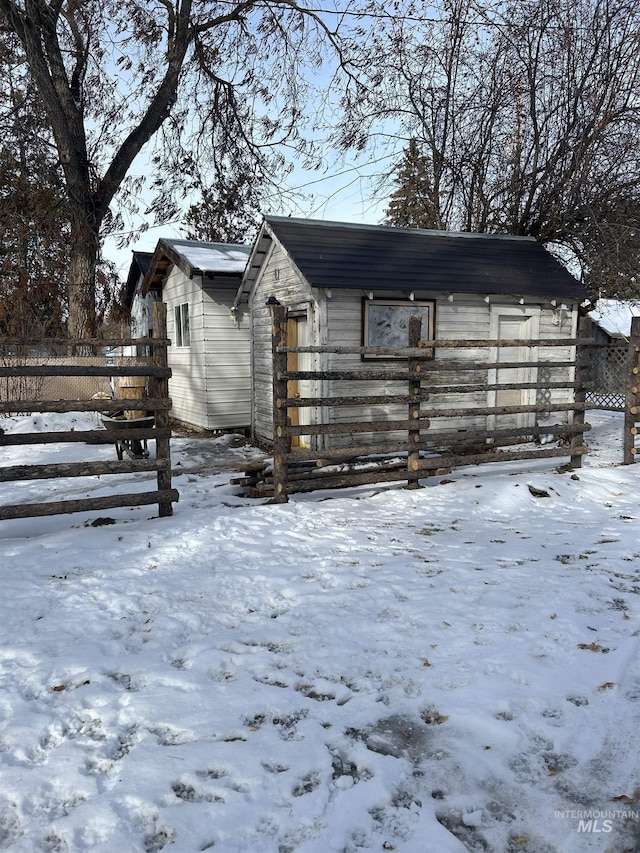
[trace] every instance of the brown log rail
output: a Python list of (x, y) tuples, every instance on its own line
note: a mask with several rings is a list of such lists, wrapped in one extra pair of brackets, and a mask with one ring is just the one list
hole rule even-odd
[[(398, 349), (354, 347), (292, 347), (287, 345), (287, 309), (272, 305), (273, 359), (273, 465), (251, 470), (231, 483), (247, 486), (252, 496), (272, 496), (275, 502), (286, 501), (289, 493), (405, 480), (409, 488), (418, 488), (420, 479), (444, 473), (457, 466), (493, 462), (569, 457), (569, 468), (579, 467), (587, 450), (583, 436), (591, 427), (585, 420), (587, 380), (584, 352), (592, 343), (586, 322), (572, 339), (516, 340), (420, 340), (420, 318), (410, 318), (409, 347)], [(386, 370), (378, 364), (370, 369), (328, 369), (320, 363), (318, 370), (295, 371), (288, 369), (287, 356), (291, 353), (391, 356), (404, 361)], [(289, 382), (304, 379), (314, 381), (369, 382), (393, 381), (396, 385), (391, 393), (324, 395), (302, 397), (288, 396)], [(517, 389), (539, 391), (537, 404), (489, 405), (462, 399), (457, 407), (450, 398), (457, 394), (500, 392)], [(544, 361), (496, 361), (489, 351), (487, 362), (462, 358), (463, 349), (495, 350), (509, 347), (545, 349)], [(392, 405), (404, 406), (405, 417), (337, 420), (332, 412), (345, 407), (353, 408)], [(545, 376), (535, 382), (505, 383), (490, 380), (490, 371), (545, 368)], [(313, 424), (290, 424), (287, 414), (291, 409), (309, 407), (314, 410)], [(526, 426), (500, 425), (500, 416), (529, 414), (536, 422)], [(328, 449), (313, 449), (314, 439), (326, 442), (327, 437), (352, 438), (348, 447), (328, 445)], [(460, 416), (490, 418), (486, 426), (459, 427)], [(291, 447), (294, 436), (311, 436), (312, 448)], [(551, 401), (551, 391), (565, 391), (564, 402)], [(375, 435), (373, 443), (357, 440), (360, 434)], [(534, 416), (561, 416), (544, 424)], [(551, 379), (553, 370), (563, 371), (559, 379)], [(447, 402), (433, 400), (436, 395), (447, 395)], [(532, 444), (544, 436), (549, 443)], [(398, 392), (397, 383), (402, 383), (407, 390)], [(495, 428), (491, 426), (491, 417), (496, 415)], [(567, 358), (567, 349), (577, 356)], [(557, 361), (549, 352), (558, 351)], [(447, 419), (459, 421), (445, 425)], [(396, 437), (405, 432), (406, 439)]]
[(625, 391), (625, 417), (623, 451), (623, 464), (631, 464), (635, 462), (639, 452), (635, 445), (636, 438), (638, 434), (640, 421), (640, 317), (633, 317), (627, 357)]
[[(68, 349), (102, 350), (106, 347), (145, 347), (151, 350), (152, 356), (130, 364), (80, 365), (46, 364), (0, 364), (0, 377), (66, 376), (123, 378), (128, 377), (146, 377), (146, 389), (138, 400), (126, 398), (57, 400), (11, 399), (0, 400), (0, 413), (23, 412), (92, 412), (108, 414), (125, 411), (153, 414), (153, 426), (139, 427), (132, 426), (123, 431), (127, 440), (156, 441), (156, 458), (124, 458), (120, 461), (93, 461), (0, 467), (0, 483), (70, 477), (143, 474), (156, 473), (157, 489), (74, 500), (48, 501), (0, 506), (0, 520), (12, 519), (157, 504), (159, 517), (172, 516), (172, 503), (178, 501), (178, 492), (171, 486), (171, 468), (169, 414), (171, 407), (168, 391), (168, 381), (171, 374), (167, 359), (166, 305), (155, 303), (153, 310), (153, 337), (149, 338), (60, 340), (46, 341)], [(114, 444), (121, 436), (119, 430), (97, 429), (82, 431), (56, 431), (7, 435), (0, 432), (0, 447), (46, 445), (55, 443), (80, 442), (90, 445)], [(0, 342), (0, 346), (26, 349), (42, 341), (4, 338)]]

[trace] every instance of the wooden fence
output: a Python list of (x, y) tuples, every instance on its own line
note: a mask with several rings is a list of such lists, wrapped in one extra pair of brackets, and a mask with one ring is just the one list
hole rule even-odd
[[(273, 470), (253, 470), (233, 483), (246, 485), (253, 496), (272, 495), (276, 502), (286, 501), (289, 493), (374, 483), (406, 480), (409, 488), (418, 488), (420, 479), (449, 471), (454, 466), (492, 462), (567, 457), (570, 468), (578, 467), (588, 448), (584, 446), (584, 434), (591, 426), (585, 422), (588, 358), (585, 347), (593, 341), (585, 337), (556, 340), (420, 340), (420, 317), (411, 317), (408, 348), (396, 349), (353, 347), (287, 347), (287, 309), (275, 305), (272, 309), (273, 337)], [(398, 367), (367, 366), (360, 370), (289, 370), (291, 355), (300, 353), (331, 354), (333, 361), (341, 355), (392, 356)], [(291, 383), (311, 380), (318, 386), (331, 388), (334, 382), (373, 383), (391, 380), (402, 385), (399, 393), (301, 397), (291, 393)], [(334, 414), (342, 409), (366, 411), (371, 406), (387, 407), (393, 405), (405, 414), (399, 418), (342, 420)], [(498, 402), (510, 390), (535, 394), (535, 404), (487, 405), (490, 391)], [(527, 370), (536, 381), (498, 382), (497, 372)], [(509, 347), (530, 352), (528, 361), (503, 360)], [(486, 361), (459, 356), (466, 349), (486, 349)], [(304, 408), (313, 410), (312, 423), (299, 423), (294, 411)], [(301, 436), (310, 437), (310, 448), (291, 446)], [(374, 443), (358, 444), (358, 437), (366, 433), (375, 435)], [(520, 416), (529, 421), (521, 427), (503, 423)], [(319, 437), (328, 447), (322, 450), (314, 449)], [(544, 362), (534, 354), (544, 349)], [(426, 358), (444, 351), (447, 357)], [(459, 427), (466, 418), (472, 425)]]
[(640, 317), (633, 317), (627, 357), (625, 395), (624, 450), (624, 464), (630, 464), (634, 463), (638, 454), (638, 449), (635, 445), (636, 438), (640, 421)]
[[(149, 339), (89, 339), (53, 342), (59, 345), (79, 347), (84, 351), (103, 350), (108, 347), (151, 347), (152, 356), (143, 363), (120, 365), (108, 364), (105, 357), (102, 365), (53, 364), (0, 366), (0, 378), (67, 377), (83, 377), (114, 378), (117, 389), (119, 378), (136, 378), (147, 386), (136, 399), (125, 397), (56, 400), (42, 399), (0, 399), (0, 413), (23, 412), (95, 412), (106, 416), (105, 423), (115, 419), (108, 416), (124, 412), (147, 414), (140, 426), (131, 426), (136, 420), (129, 420), (126, 431), (100, 428), (83, 431), (59, 431), (19, 434), (0, 434), (0, 446), (30, 446), (69, 442), (97, 445), (112, 444), (120, 448), (117, 461), (95, 461), (9, 466), (0, 467), (0, 482), (12, 482), (50, 479), (60, 477), (78, 477), (157, 472), (157, 490), (81, 499), (0, 506), (0, 520), (108, 509), (124, 506), (137, 506), (158, 503), (160, 516), (171, 516), (173, 502), (178, 501), (178, 492), (171, 487), (171, 467), (169, 414), (171, 407), (168, 391), (168, 381), (171, 374), (167, 361), (166, 305), (155, 303), (153, 319), (153, 337)], [(156, 449), (155, 458), (130, 458), (121, 452), (123, 443), (155, 441)], [(27, 348), (42, 342), (4, 338), (0, 343), (7, 348)]]

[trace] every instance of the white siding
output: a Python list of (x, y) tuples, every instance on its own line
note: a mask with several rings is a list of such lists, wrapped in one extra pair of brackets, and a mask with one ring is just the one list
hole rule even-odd
[(270, 311), (265, 302), (273, 295), (285, 306), (298, 308), (307, 307), (312, 325), (312, 340), (317, 340), (318, 304), (307, 284), (303, 281), (280, 246), (276, 245), (264, 264), (250, 298), (250, 308), (252, 332), (251, 339), (253, 413), (252, 418), (252, 439), (259, 444), (268, 444), (272, 441), (273, 431), (272, 340)]
[(203, 338), (202, 342), (206, 367), (206, 392), (208, 429), (219, 429), (248, 428), (251, 420), (250, 324), (247, 310), (239, 310), (234, 319), (231, 312), (238, 282), (231, 286), (224, 280), (219, 283), (215, 280), (206, 282), (203, 292)]
[[(270, 316), (266, 301), (272, 295), (289, 308), (308, 304), (312, 322), (312, 343), (340, 346), (361, 346), (362, 340), (363, 302), (367, 291), (333, 288), (329, 298), (309, 287), (301, 278), (281, 247), (277, 244), (266, 260), (251, 297), (253, 400), (252, 431), (257, 443), (270, 443), (272, 439), (272, 348)], [(449, 293), (414, 291), (415, 300), (436, 300), (435, 339), (485, 340), (491, 337), (490, 317), (492, 301), (488, 302), (479, 295), (454, 293), (452, 300)], [(488, 406), (487, 391), (473, 391), (466, 395), (449, 393), (433, 394), (423, 408), (443, 407), (460, 409), (460, 417), (454, 420), (431, 418), (432, 429), (461, 430), (486, 427), (486, 416), (465, 413), (475, 406)], [(424, 364), (434, 384), (452, 384), (450, 375), (438, 371), (438, 366), (447, 360), (468, 361), (478, 365), (478, 371), (460, 371), (459, 384), (486, 382), (487, 375), (482, 366), (492, 358), (492, 350), (486, 347), (437, 350), (435, 359)], [(343, 381), (316, 390), (324, 396), (406, 393), (407, 384), (382, 380), (366, 383)], [(531, 300), (530, 307), (540, 318), (540, 338), (566, 338), (573, 336), (577, 306), (572, 306), (568, 317), (560, 326), (551, 305)], [(389, 405), (355, 409), (342, 408), (330, 411), (335, 422), (371, 420), (406, 419), (407, 406)], [(329, 369), (395, 368), (402, 363), (391, 359), (363, 361), (359, 355), (329, 355), (315, 359), (319, 368), (323, 361)], [(406, 433), (360, 434), (327, 438), (326, 445), (343, 446), (385, 441), (385, 437), (406, 437)], [(574, 356), (570, 347), (560, 350), (538, 350), (538, 358), (569, 360)], [(558, 390), (551, 392), (552, 403), (573, 399), (570, 391)], [(496, 297), (495, 301), (514, 309), (521, 304), (517, 298)], [(404, 298), (404, 291), (375, 292), (377, 298)], [(561, 379), (560, 371), (554, 371), (553, 380)]]
[[(205, 291), (200, 276), (189, 280), (177, 267), (173, 267), (163, 287), (163, 299), (167, 306), (168, 335), (172, 342), (168, 356), (172, 374), (168, 385), (173, 404), (171, 415), (178, 420), (208, 430), (244, 429), (250, 425), (249, 327), (246, 316), (240, 314), (235, 325), (230, 310), (236, 290), (227, 280), (207, 282)], [(175, 307), (185, 303), (189, 304), (190, 343), (188, 347), (176, 347)]]
[[(445, 294), (415, 291), (415, 300), (435, 300), (436, 339), (476, 338), (481, 339), (488, 336), (489, 315), (487, 304), (477, 297), (456, 294), (454, 302), (449, 302)], [(338, 346), (360, 346), (362, 342), (363, 302), (367, 292), (354, 290), (334, 290), (327, 304), (328, 343)], [(361, 420), (365, 417), (372, 420), (406, 420), (407, 406), (394, 404), (387, 406), (375, 406), (366, 410), (346, 408), (336, 410), (334, 416), (337, 423)], [(399, 394), (407, 392), (407, 383), (380, 380), (369, 383), (337, 382), (330, 392), (336, 395), (361, 394)], [(444, 359), (466, 360), (481, 363), (486, 359), (486, 348), (459, 350), (440, 350), (433, 361), (426, 361), (424, 369), (430, 373), (435, 383), (449, 381), (444, 374), (438, 375), (437, 364)], [(475, 405), (486, 405), (486, 393), (473, 391), (463, 401), (459, 395), (445, 394), (433, 394), (423, 408), (441, 407), (467, 409)], [(403, 362), (392, 359), (378, 359), (363, 362), (359, 356), (338, 356), (330, 356), (330, 367), (345, 369), (360, 369), (364, 366), (391, 370), (401, 366)], [(387, 438), (406, 438), (406, 433), (390, 433), (337, 437), (332, 439), (332, 444), (370, 443), (383, 441)], [(484, 426), (484, 416), (461, 417), (457, 422), (431, 420), (433, 429), (443, 428), (456, 429)], [(396, 291), (376, 292), (376, 298), (402, 298), (403, 294)], [(459, 381), (473, 381), (473, 373), (465, 373)], [(429, 331), (423, 328), (422, 335), (426, 340)]]

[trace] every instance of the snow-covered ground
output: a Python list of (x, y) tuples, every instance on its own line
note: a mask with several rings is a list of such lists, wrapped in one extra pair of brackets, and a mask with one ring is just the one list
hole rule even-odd
[[(362, 851), (535, 853), (640, 850), (640, 543), (638, 539), (640, 465), (621, 467), (622, 420), (616, 415), (592, 414), (591, 454), (577, 473), (559, 473), (554, 462), (514, 463), (459, 469), (417, 491), (385, 486), (300, 496), (281, 506), (239, 497), (229, 484), (231, 463), (254, 454), (225, 440), (175, 439), (172, 448), (180, 499), (171, 518), (153, 518), (155, 507), (129, 508), (98, 513), (0, 522), (2, 593), (0, 611), (0, 849), (24, 853), (35, 851), (275, 853), (358, 853)], [(122, 484), (104, 477), (0, 485), (0, 504), (122, 491)], [(116, 457), (112, 447), (64, 445), (30, 447), (28, 462)], [(2, 420), (4, 431), (55, 428), (54, 415)], [(0, 465), (24, 462), (24, 449), (0, 448)], [(125, 490), (146, 489), (145, 475), (137, 475)], [(75, 428), (91, 425), (90, 416), (77, 415)]]

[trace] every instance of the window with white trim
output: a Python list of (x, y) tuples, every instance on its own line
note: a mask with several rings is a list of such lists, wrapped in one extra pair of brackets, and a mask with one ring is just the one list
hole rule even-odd
[(175, 307), (174, 311), (175, 331), (175, 346), (180, 347), (186, 347), (190, 346), (189, 308), (187, 302)]

